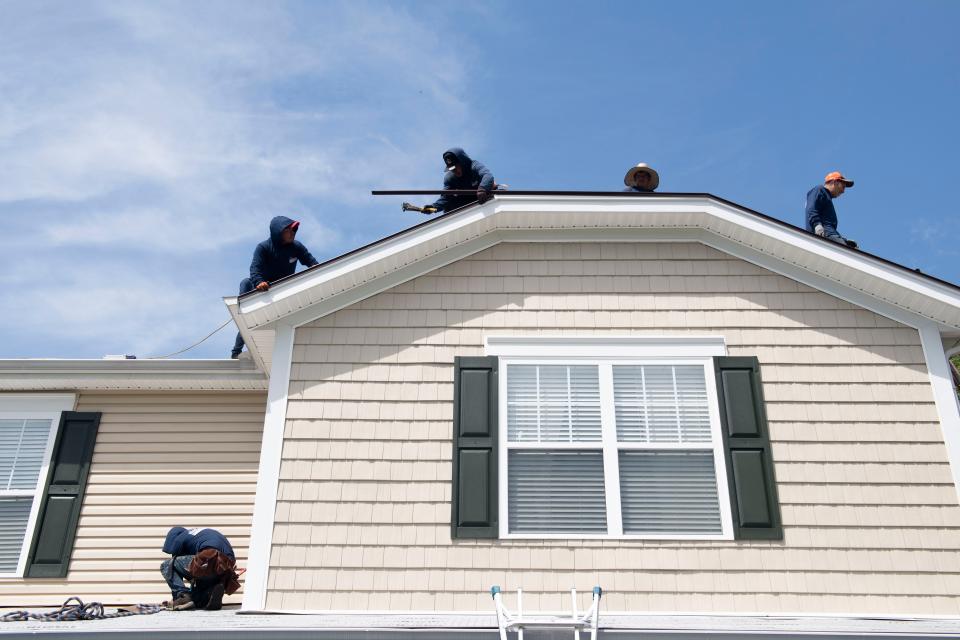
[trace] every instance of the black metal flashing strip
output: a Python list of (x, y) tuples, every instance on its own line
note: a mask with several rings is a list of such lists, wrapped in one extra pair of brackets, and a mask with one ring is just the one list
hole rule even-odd
[[(705, 198), (727, 205), (787, 229), (805, 234), (844, 250), (865, 256), (915, 276), (920, 276), (928, 280), (960, 292), (960, 285), (930, 275), (868, 252), (838, 244), (779, 219), (709, 193), (699, 192), (670, 192), (582, 191), (497, 190), (489, 192), (495, 200), (499, 196), (563, 196), (629, 198)], [(270, 284), (273, 285), (298, 278), (314, 270), (322, 268), (438, 221), (477, 204), (474, 202), (457, 209), (434, 216), (430, 219), (320, 263), (303, 271), (284, 277)], [(476, 190), (373, 190), (371, 195), (437, 195), (443, 193), (451, 195), (476, 195)], [(263, 292), (254, 291), (238, 296), (239, 301)]]

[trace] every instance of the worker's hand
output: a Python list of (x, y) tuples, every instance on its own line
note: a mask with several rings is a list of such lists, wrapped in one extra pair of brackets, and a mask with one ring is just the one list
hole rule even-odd
[(421, 208), (421, 212), (425, 214), (432, 214), (437, 212), (438, 211), (436, 207), (430, 206), (429, 205)]
[(817, 224), (814, 230), (815, 234), (821, 237), (825, 237), (825, 232), (824, 228), (821, 224)]
[(255, 289), (258, 291), (265, 291), (269, 289), (269, 285), (267, 281), (263, 281), (256, 285)]
[(477, 197), (478, 201), (482, 204), (488, 201), (491, 196), (487, 190), (480, 188), (477, 192)]

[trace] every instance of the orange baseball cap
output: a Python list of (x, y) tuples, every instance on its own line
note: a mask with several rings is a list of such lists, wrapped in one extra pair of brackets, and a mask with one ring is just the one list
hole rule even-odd
[(842, 173), (837, 171), (829, 173), (825, 176), (824, 182), (839, 181), (843, 182), (846, 187), (851, 187), (854, 185), (854, 181), (849, 179), (842, 175)]

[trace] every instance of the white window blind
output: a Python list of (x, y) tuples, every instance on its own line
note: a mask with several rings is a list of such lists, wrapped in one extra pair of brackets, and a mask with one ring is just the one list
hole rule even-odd
[(559, 363), (507, 362), (506, 370), (506, 511), (507, 533), (533, 535), (599, 535), (711, 537), (724, 536), (724, 512), (729, 522), (729, 508), (718, 499), (727, 492), (725, 480), (719, 483), (717, 469), (723, 469), (721, 442), (717, 441), (718, 418), (711, 406), (712, 365), (709, 360), (628, 362), (614, 360)]
[(515, 533), (547, 532), (556, 533), (603, 533), (607, 530), (605, 509), (603, 460), (601, 451), (548, 451), (514, 450), (509, 452), (508, 470), (509, 514), (510, 532)]
[(512, 442), (601, 442), (600, 399), (598, 374), (596, 365), (510, 365), (508, 374), (510, 381), (508, 388), (508, 439)]
[(712, 451), (651, 451), (620, 450), (619, 458), (620, 492), (624, 534), (658, 534), (673, 533), (696, 534), (721, 534), (722, 530), (713, 455)]
[(14, 573), (17, 569), (24, 541), (25, 534), (34, 498), (30, 497), (0, 497), (0, 573)]
[(620, 442), (679, 443), (709, 443), (711, 439), (710, 430), (711, 426), (703, 366), (695, 365), (613, 365), (613, 374), (617, 429), (617, 437)]
[(51, 419), (0, 419), (0, 574), (16, 573), (25, 541), (26, 533), (47, 448), (51, 427)]
[(0, 424), (0, 491), (22, 489), (33, 491), (36, 486), (48, 440), (50, 428), (50, 420), (19, 420), (1, 419)]

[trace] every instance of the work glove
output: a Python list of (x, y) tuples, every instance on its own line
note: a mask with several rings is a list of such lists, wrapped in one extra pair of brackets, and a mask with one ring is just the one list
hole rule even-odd
[(437, 208), (429, 205), (422, 207), (421, 212), (425, 214), (432, 214), (438, 212)]
[(478, 201), (482, 204), (489, 200), (491, 196), (487, 190), (480, 188), (477, 192), (477, 197)]
[(258, 283), (255, 288), (258, 291), (265, 291), (269, 289), (269, 285), (267, 281), (263, 281), (259, 283)]
[(824, 228), (821, 224), (817, 224), (814, 230), (815, 234), (821, 237), (825, 237), (825, 232)]

